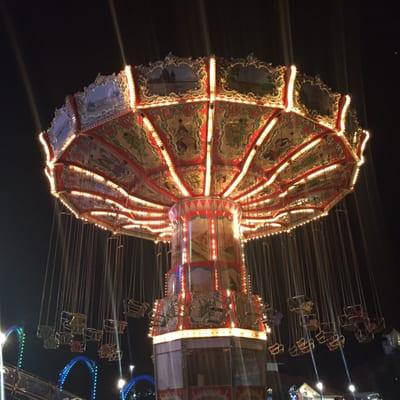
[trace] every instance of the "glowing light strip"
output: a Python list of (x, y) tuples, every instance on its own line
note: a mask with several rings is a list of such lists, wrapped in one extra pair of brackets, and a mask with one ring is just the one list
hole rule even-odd
[(55, 197), (59, 197), (55, 187), (55, 183), (53, 174), (53, 170), (49, 168), (44, 168), (45, 174), (50, 184), (50, 188), (51, 194), (55, 196)]
[[(103, 197), (102, 196), (90, 193), (72, 190), (72, 191), (69, 192), (70, 194), (75, 196), (88, 198), (103, 201), (107, 200)], [(115, 205), (122, 209), (124, 209), (124, 207), (113, 201), (109, 200), (110, 203)], [(128, 211), (130, 210), (126, 209), (124, 210)]]
[(164, 106), (174, 105), (190, 103), (204, 102), (209, 100), (209, 96), (206, 97), (202, 96), (204, 97), (191, 98), (182, 100), (178, 100), (162, 101), (154, 103), (148, 104), (140, 104), (136, 105), (137, 110), (138, 109), (147, 109)]
[(68, 168), (73, 171), (84, 175), (92, 178), (99, 182), (104, 183), (108, 186), (116, 190), (123, 195), (127, 197), (134, 202), (159, 209), (164, 209), (165, 207), (159, 204), (138, 198), (135, 196), (131, 195), (124, 189), (118, 185), (111, 181), (98, 174), (92, 172), (80, 167), (72, 165), (69, 165)]
[(247, 157), (239, 174), (236, 178), (224, 193), (223, 197), (229, 196), (241, 181), (246, 174), (255, 155), (259, 147), (264, 141), (268, 134), (276, 124), (279, 118), (275, 117), (269, 122), (262, 133), (257, 140), (254, 146), (251, 150)]
[[(304, 183), (317, 177), (322, 174), (331, 170), (335, 169), (340, 166), (340, 162), (338, 162), (320, 170), (315, 172), (300, 180), (294, 183), (290, 186), (283, 192), (278, 195), (278, 197), (285, 197), (288, 193), (290, 191), (300, 184)], [(238, 201), (248, 198), (262, 190), (266, 187), (274, 182), (278, 174), (277, 175), (278, 169), (266, 183), (257, 188), (245, 195), (239, 198)], [(249, 208), (253, 208), (259, 205), (271, 202), (274, 199), (270, 198), (254, 202), (248, 205)], [(283, 171), (278, 171), (281, 172)]]
[[(183, 239), (183, 243), (184, 243), (182, 247), (182, 264), (184, 264), (188, 262), (187, 247), (187, 225), (186, 220), (183, 220), (182, 226), (182, 230), (183, 234), (182, 233)], [(182, 287), (183, 289), (183, 286)]]
[(244, 218), (243, 221), (245, 223), (263, 223), (261, 224), (267, 223), (274, 222), (281, 218), (283, 216), (288, 214), (288, 212), (283, 212), (274, 217), (270, 218)]
[(209, 65), (209, 82), (210, 102), (214, 102), (215, 100), (216, 77), (216, 63), (215, 56), (211, 56), (210, 58)]
[(242, 284), (242, 288), (244, 293), (247, 294), (247, 288), (246, 269), (246, 263), (244, 249), (244, 245), (243, 241), (240, 242), (241, 260), (241, 272)]
[[(211, 220), (211, 256), (212, 260), (216, 260), (217, 258), (216, 239), (215, 223), (215, 219), (213, 217)], [(216, 281), (217, 290), (218, 289), (218, 285)], [(217, 274), (216, 277), (217, 279)]]
[(215, 328), (213, 329), (203, 329), (183, 330), (171, 332), (157, 336), (153, 336), (153, 344), (159, 344), (181, 339), (196, 338), (219, 337), (240, 337), (245, 338), (262, 340), (266, 341), (267, 337), (265, 332), (251, 330), (238, 328)]
[(359, 155), (360, 160), (358, 164), (358, 166), (361, 166), (365, 161), (364, 154), (365, 147), (370, 137), (370, 135), (368, 131), (364, 130), (363, 132), (365, 135), (364, 139), (361, 144), (360, 149), (360, 157)]
[(343, 134), (345, 130), (345, 121), (348, 109), (350, 105), (351, 101), (351, 99), (349, 95), (347, 95), (346, 94), (345, 99), (343, 106), (341, 110), (340, 121), (339, 130), (338, 134)]
[(189, 197), (190, 195), (188, 191), (180, 179), (176, 171), (173, 163), (167, 151), (164, 146), (164, 145), (149, 119), (145, 116), (143, 116), (143, 122), (147, 129), (151, 134), (156, 143), (160, 150), (169, 169), (172, 177), (181, 192), (185, 197)]
[(171, 227), (159, 228), (153, 228), (150, 226), (145, 226), (138, 224), (125, 224), (127, 225), (123, 225), (122, 228), (127, 229), (140, 229), (144, 227), (153, 233), (157, 233), (170, 234), (172, 233), (172, 231)]
[(281, 218), (282, 217), (289, 215), (289, 212), (287, 211), (283, 211), (279, 213), (274, 217), (270, 218), (246, 218), (245, 221), (248, 222), (255, 222), (266, 223), (275, 222)]
[(303, 209), (290, 210), (290, 212), (289, 210), (290, 214), (303, 213), (314, 213), (315, 209), (311, 208), (305, 208)]
[[(254, 189), (250, 192), (246, 194), (243, 195), (236, 200), (239, 201), (239, 202), (254, 195), (258, 193), (270, 185), (274, 182), (277, 176), (277, 173), (275, 173), (268, 179), (269, 180), (260, 186)], [(269, 201), (271, 201), (270, 198)]]
[(209, 63), (209, 103), (208, 112), (207, 135), (207, 142), (206, 165), (205, 185), (204, 192), (204, 196), (209, 196), (211, 187), (211, 179), (212, 157), (212, 144), (213, 134), (214, 116), (215, 110), (214, 105), (215, 99), (216, 77), (216, 64), (215, 57), (211, 55)]
[(353, 169), (351, 181), (350, 188), (353, 189), (355, 185), (359, 175), (360, 168), (357, 166)]
[(255, 231), (259, 229), (261, 227), (269, 226), (274, 227), (282, 227), (282, 225), (281, 223), (273, 222), (267, 222), (267, 223), (260, 225), (256, 225), (251, 227), (249, 226), (244, 226), (241, 228), (245, 231)]
[[(138, 215), (143, 216), (150, 216), (159, 217), (164, 215), (163, 213), (159, 212), (150, 212), (138, 210), (132, 210), (131, 208), (130, 212), (131, 212)], [(108, 202), (108, 199), (106, 199), (106, 202)]]
[(118, 202), (114, 200), (104, 197), (103, 196), (91, 193), (82, 191), (71, 190), (69, 193), (72, 195), (77, 196), (89, 198), (102, 201), (111, 205), (115, 206), (119, 208), (119, 210), (129, 213), (145, 216), (150, 216), (159, 217), (164, 215), (163, 213), (159, 212), (151, 212), (136, 210), (128, 208), (125, 207)]
[(272, 202), (273, 200), (272, 198), (269, 198), (261, 200), (255, 202), (248, 205), (249, 209), (251, 209), (257, 207), (259, 205), (260, 205)]
[[(269, 179), (269, 180), (262, 185), (254, 189), (250, 192), (238, 198), (237, 201), (241, 201), (254, 195), (258, 193), (268, 186), (272, 184), (276, 179), (279, 174), (289, 165), (289, 161), (287, 161), (281, 165)], [(317, 138), (298, 151), (289, 158), (292, 162), (308, 151), (314, 147), (319, 144), (322, 139), (321, 138)], [(272, 201), (272, 199), (267, 199), (262, 202), (268, 202)], [(261, 203), (256, 203), (259, 204)]]
[(163, 232), (159, 234), (159, 237), (169, 236), (173, 233), (171, 232)]
[(75, 210), (62, 196), (57, 196), (59, 195), (57, 194), (53, 194), (57, 197), (59, 197), (60, 200), (65, 207), (77, 218), (81, 218), (77, 212)]
[(257, 105), (275, 107), (279, 107), (274, 104), (272, 104), (264, 102), (251, 100), (239, 99), (224, 95), (217, 95), (215, 100), (223, 101), (231, 103), (246, 104), (253, 105)]
[(356, 162), (359, 158), (358, 156), (351, 145), (348, 138), (345, 135), (346, 123), (345, 125), (347, 113), (351, 102), (351, 99), (349, 95), (345, 95), (344, 97), (345, 97), (344, 103), (340, 111), (339, 120), (339, 122), (337, 128), (335, 132), (336, 134), (341, 140), (343, 144), (349, 152), (356, 160)]
[[(120, 215), (118, 212), (108, 211), (89, 211), (89, 214), (95, 216), (106, 216), (119, 217)], [(130, 219), (131, 218), (124, 216), (126, 215), (122, 215), (124, 217), (128, 219)]]
[(168, 224), (168, 222), (164, 220), (136, 220), (125, 215), (121, 214), (117, 212), (107, 211), (90, 211), (89, 214), (95, 216), (115, 216), (125, 218), (133, 222), (132, 223), (132, 224), (141, 225), (161, 225)]
[(340, 163), (336, 163), (321, 169), (308, 175), (308, 176), (304, 179), (309, 180), (313, 179), (325, 173), (335, 169), (338, 167), (339, 167)]
[(127, 79), (129, 96), (130, 108), (134, 111), (136, 107), (136, 100), (135, 85), (132, 73), (132, 70), (130, 65), (126, 65), (124, 71)]
[(59, 154), (63, 153), (72, 142), (75, 138), (76, 136), (74, 132), (66, 141), (59, 151), (58, 154)]
[(294, 84), (297, 73), (297, 69), (295, 65), (290, 66), (290, 72), (286, 95), (286, 102), (287, 102), (285, 110), (287, 112), (291, 111), (293, 108), (294, 85)]
[(297, 151), (294, 155), (292, 155), (290, 159), (293, 161), (294, 161), (302, 155), (320, 143), (322, 139), (320, 138), (314, 140), (305, 146), (301, 149)]
[(46, 165), (48, 165), (49, 166), (52, 162), (49, 148), (47, 142), (44, 138), (44, 132), (41, 132), (39, 135), (39, 140), (42, 145), (42, 146), (44, 149), (46, 157)]

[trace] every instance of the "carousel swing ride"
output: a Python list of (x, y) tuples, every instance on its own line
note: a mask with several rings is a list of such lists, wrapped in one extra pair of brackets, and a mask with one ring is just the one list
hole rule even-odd
[[(347, 208), (336, 208), (327, 223), (319, 219), (354, 189), (362, 163), (368, 133), (361, 129), (348, 95), (335, 93), (319, 80), (299, 73), (295, 67), (275, 67), (253, 58), (227, 60), (214, 57), (191, 59), (168, 56), (165, 60), (144, 66), (127, 67), (117, 75), (100, 76), (82, 92), (67, 97), (65, 105), (57, 110), (50, 128), (39, 136), (47, 158), (45, 170), (52, 194), (66, 207), (54, 216), (61, 228), (53, 227), (38, 333), (47, 349), (68, 345), (72, 352), (83, 353), (88, 343), (97, 342), (99, 359), (121, 360), (119, 338), (127, 330), (127, 317), (142, 318), (151, 314), (150, 335), (152, 341), (158, 399), (264, 399), (265, 371), (267, 351), (274, 357), (286, 351), (293, 357), (311, 353), (317, 344), (326, 345), (331, 352), (345, 346), (343, 332), (352, 331), (360, 342), (368, 342), (385, 324), (378, 309), (373, 319), (369, 315), (354, 251)], [(146, 261), (146, 239), (156, 242), (156, 269)], [(289, 342), (285, 345), (279, 329), (286, 306), (288, 311)], [(143, 279), (147, 273), (153, 284), (152, 297)], [(342, 249), (340, 255), (332, 254), (332, 242)], [(309, 222), (311, 229), (293, 229)], [(250, 280), (246, 263), (251, 267), (254, 282)], [(153, 310), (148, 306), (155, 297)], [(252, 285), (262, 297), (253, 293)]]

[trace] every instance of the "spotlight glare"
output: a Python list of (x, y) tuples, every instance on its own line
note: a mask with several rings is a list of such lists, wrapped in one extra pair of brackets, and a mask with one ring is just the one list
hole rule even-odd
[(118, 380), (117, 385), (118, 389), (122, 389), (125, 386), (126, 382), (125, 380), (121, 378), (121, 379)]
[(321, 391), (322, 391), (324, 386), (323, 385), (323, 384), (320, 380), (318, 383), (317, 381), (316, 388)]
[(132, 373), (135, 368), (135, 366), (134, 365), (130, 365), (129, 367), (129, 371)]
[(5, 344), (6, 340), (7, 340), (7, 338), (6, 334), (0, 331), (0, 346)]
[(357, 390), (356, 389), (354, 384), (350, 384), (348, 388), (348, 390), (352, 393), (353, 393)]

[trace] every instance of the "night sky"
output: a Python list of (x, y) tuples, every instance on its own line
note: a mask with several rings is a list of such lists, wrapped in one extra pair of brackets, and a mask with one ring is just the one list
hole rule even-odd
[[(32, 94), (42, 129), (49, 127), (55, 109), (63, 104), (65, 96), (78, 91), (92, 82), (98, 73), (111, 75), (124, 67), (107, 1), (1, 1), (0, 38), (1, 98), (0, 103), (1, 126), (0, 169), (1, 173), (0, 206), (0, 325), (3, 329), (14, 323), (23, 324), (28, 332), (25, 369), (52, 381), (56, 381), (58, 372), (72, 356), (68, 351), (45, 351), (35, 335), (39, 311), (52, 216), (53, 203), (43, 171), (44, 162), (21, 68), (23, 64), (32, 89)], [(294, 62), (300, 70), (310, 75), (319, 75), (325, 83), (336, 90), (349, 93), (357, 107), (362, 125), (373, 134), (367, 149), (367, 165), (359, 179), (364, 203), (361, 216), (368, 230), (370, 251), (374, 254), (374, 271), (388, 327), (400, 327), (399, 303), (400, 299), (396, 270), (398, 266), (397, 246), (400, 235), (400, 219), (397, 212), (398, 200), (397, 130), (400, 56), (400, 27), (395, 2), (333, 1), (290, 1), (290, 12)], [(170, 51), (173, 55), (200, 57), (211, 52), (223, 57), (244, 57), (251, 53), (263, 60), (276, 64), (285, 64), (278, 4), (277, 0), (233, 2), (223, 1), (204, 1), (203, 18), (199, 1), (116, 1), (115, 5), (127, 60), (131, 64), (143, 64), (164, 58)], [(373, 345), (363, 346), (351, 343), (345, 349), (356, 379), (363, 380), (363, 365), (374, 371), (374, 366), (383, 356), (378, 338)], [(130, 336), (133, 360), (139, 373), (151, 373), (151, 347), (146, 335), (147, 327), (142, 323), (130, 324)], [(100, 363), (100, 398), (117, 398), (115, 384), (118, 373), (116, 364)], [(74, 371), (65, 388), (87, 396), (88, 386), (83, 379), (87, 371)], [(323, 377), (338, 373), (344, 377), (338, 354), (329, 354), (330, 359), (325, 359)], [(307, 358), (295, 361), (293, 368), (311, 370)], [(12, 350), (7, 350), (6, 357), (13, 361)], [(209, 41), (203, 33), (208, 30)]]

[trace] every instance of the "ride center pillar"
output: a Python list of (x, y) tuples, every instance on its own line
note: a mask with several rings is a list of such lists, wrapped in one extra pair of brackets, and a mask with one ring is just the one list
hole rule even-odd
[(171, 246), (171, 267), (166, 276), (165, 298), (155, 301), (151, 331), (153, 339), (157, 397), (162, 400), (217, 399), (261, 400), (265, 397), (266, 329), (263, 323), (263, 307), (260, 297), (251, 294), (240, 237), (240, 225), (241, 211), (239, 206), (231, 200), (207, 197), (181, 200), (172, 207), (169, 214), (173, 227)]

